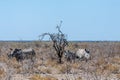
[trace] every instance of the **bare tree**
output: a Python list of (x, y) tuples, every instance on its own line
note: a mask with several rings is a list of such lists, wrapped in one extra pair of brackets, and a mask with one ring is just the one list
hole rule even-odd
[(62, 22), (62, 20), (59, 25), (56, 26), (58, 27), (56, 27), (58, 31), (58, 33), (44, 33), (38, 37), (40, 37), (40, 41), (41, 40), (45, 37), (44, 36), (48, 35), (52, 41), (53, 43), (53, 47), (55, 50), (58, 56), (59, 63), (63, 62), (62, 61), (61, 58), (62, 60), (62, 56), (65, 50), (65, 48), (68, 44), (68, 42), (66, 38), (65, 34), (63, 34), (61, 30), (60, 30)]

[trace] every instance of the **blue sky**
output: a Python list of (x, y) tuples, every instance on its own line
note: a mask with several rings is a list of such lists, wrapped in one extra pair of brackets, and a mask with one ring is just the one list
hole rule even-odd
[(68, 35), (68, 40), (93, 40), (91, 41), (98, 40), (115, 40), (119, 41), (120, 39), (120, 0), (0, 0), (0, 40), (38, 40), (38, 35), (43, 34), (41, 33), (48, 32), (53, 33), (57, 32), (56, 29), (56, 25), (59, 24), (60, 20), (64, 21), (61, 28), (64, 33)]

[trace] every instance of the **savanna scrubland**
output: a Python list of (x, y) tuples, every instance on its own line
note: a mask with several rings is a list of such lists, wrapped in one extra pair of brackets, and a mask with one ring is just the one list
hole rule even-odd
[[(0, 80), (120, 80), (120, 42), (101, 41), (85, 42), (69, 42), (69, 46), (66, 47), (65, 50), (69, 50), (73, 52), (75, 52), (80, 48), (85, 48), (90, 50), (91, 58), (91, 60), (85, 61), (80, 61), (70, 62), (66, 60), (64, 56), (62, 58), (62, 62), (61, 64), (57, 62), (58, 58), (56, 53), (52, 45), (52, 42), (50, 41), (42, 41), (20, 42), (2, 42), (1, 40), (0, 45)], [(36, 54), (36, 58), (34, 62), (34, 64), (32, 64), (30, 60), (25, 60), (22, 62), (17, 62), (15, 58), (9, 59), (7, 55), (10, 53), (10, 48), (14, 48), (12, 49), (18, 48), (23, 49), (27, 48), (31, 48), (35, 50)]]

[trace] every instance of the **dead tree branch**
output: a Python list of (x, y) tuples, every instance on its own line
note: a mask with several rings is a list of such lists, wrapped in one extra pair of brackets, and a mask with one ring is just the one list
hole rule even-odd
[(61, 58), (62, 60), (62, 56), (65, 50), (65, 48), (68, 44), (68, 42), (66, 38), (65, 34), (63, 34), (61, 30), (60, 30), (62, 22), (61, 20), (60, 25), (57, 25), (56, 29), (57, 28), (58, 29), (58, 33), (51, 33), (53, 34), (49, 33), (44, 33), (38, 37), (42, 39), (39, 40), (42, 40), (47, 34), (49, 36), (53, 43), (53, 46), (58, 56), (59, 63), (63, 62), (62, 61)]

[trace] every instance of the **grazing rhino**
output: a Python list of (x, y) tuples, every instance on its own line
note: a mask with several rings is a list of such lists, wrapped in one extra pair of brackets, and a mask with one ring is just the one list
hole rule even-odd
[(90, 51), (89, 51), (86, 49), (78, 49), (76, 53), (76, 57), (80, 59), (85, 59), (87, 61), (89, 58), (90, 60)]
[(31, 59), (33, 62), (33, 58), (34, 58), (36, 54), (34, 50), (30, 48), (29, 49), (25, 49), (21, 50), (23, 49), (19, 49), (15, 48), (17, 49), (12, 50), (14, 49), (11, 49), (11, 53), (7, 56), (10, 58), (11, 58), (15, 57), (17, 61), (21, 61), (25, 59)]
[(72, 52), (68, 50), (66, 52), (65, 50), (64, 56), (65, 54), (65, 58), (68, 60), (66, 61), (75, 61), (75, 53)]

